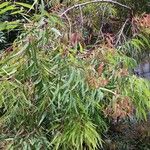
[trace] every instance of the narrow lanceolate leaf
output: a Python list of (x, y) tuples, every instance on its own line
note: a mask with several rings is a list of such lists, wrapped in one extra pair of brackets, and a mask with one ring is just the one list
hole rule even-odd
[(11, 15), (19, 14), (25, 11), (23, 10), (18, 10), (13, 12), (12, 11)]
[(10, 11), (16, 9), (14, 5), (10, 5), (12, 6), (7, 6), (7, 7), (1, 10), (0, 11), (0, 15), (6, 13), (4, 12)]
[(10, 22), (0, 22), (0, 31), (6, 30), (10, 30), (15, 28), (19, 25), (19, 21), (14, 21)]
[(140, 34), (138, 35), (141, 39), (142, 37), (142, 39), (146, 45), (147, 46), (150, 48), (150, 40), (149, 42), (148, 37), (147, 39), (144, 35)]
[(1, 4), (0, 5), (0, 9), (1, 9), (6, 6), (8, 6), (9, 2), (5, 2)]
[(17, 56), (18, 57), (23, 54), (23, 53), (27, 48), (29, 45), (29, 43), (26, 43), (20, 50), (20, 51), (10, 57), (13, 58)]
[(58, 36), (62, 36), (61, 35), (60, 31), (55, 28), (50, 29), (53, 31), (51, 32), (54, 32), (57, 39)]
[(44, 112), (39, 122), (38, 126), (42, 125), (41, 124), (45, 118), (47, 114), (48, 113)]
[(29, 9), (34, 9), (32, 6), (32, 5), (26, 3), (16, 2), (14, 3), (21, 6), (22, 6)]

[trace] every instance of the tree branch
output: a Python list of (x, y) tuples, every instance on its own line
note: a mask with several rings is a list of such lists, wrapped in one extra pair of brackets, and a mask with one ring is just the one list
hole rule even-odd
[(92, 0), (94, 1), (89, 1), (84, 3), (78, 4), (75, 5), (67, 9), (63, 12), (60, 14), (60, 18), (61, 17), (69, 11), (75, 8), (81, 7), (89, 4), (96, 3), (100, 3), (98, 2), (105, 3), (103, 2), (108, 3), (110, 3), (118, 5), (127, 9), (131, 10), (131, 8), (127, 6), (116, 1), (110, 0)]
[(121, 37), (121, 36), (123, 33), (124, 29), (126, 25), (129, 20), (128, 18), (124, 23), (120, 31), (119, 32), (118, 38), (115, 44), (116, 47), (119, 42)]

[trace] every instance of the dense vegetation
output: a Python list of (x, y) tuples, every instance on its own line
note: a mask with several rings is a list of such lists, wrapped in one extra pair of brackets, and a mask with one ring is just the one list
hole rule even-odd
[[(150, 98), (149, 81), (135, 75), (133, 70), (140, 63), (144, 61), (149, 61), (150, 39), (150, 4), (145, 0), (141, 0), (138, 2), (134, 0), (120, 0), (116, 1), (106, 0), (102, 1), (98, 0), (93, 1), (81, 0), (36, 0), (30, 1), (26, 0), (20, 1), (10, 1), (2, 0), (0, 4), (0, 47), (1, 51), (0, 58), (0, 130), (0, 149), (46, 150), (49, 149), (67, 150), (122, 149), (130, 149), (129, 147), (125, 147), (125, 143), (120, 142), (118, 147), (111, 142), (113, 131), (112, 126), (117, 126), (117, 123), (131, 121), (145, 121), (148, 125), (147, 114), (150, 109)], [(142, 149), (150, 149), (149, 140), (150, 127), (144, 126), (144, 136), (140, 137)], [(126, 139), (121, 139), (126, 142)]]

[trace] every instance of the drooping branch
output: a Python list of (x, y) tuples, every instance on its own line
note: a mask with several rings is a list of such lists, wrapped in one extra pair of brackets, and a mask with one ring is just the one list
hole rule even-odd
[(108, 3), (110, 3), (118, 5), (127, 9), (131, 10), (131, 8), (130, 7), (125, 5), (113, 0), (92, 0), (94, 1), (90, 1), (79, 4), (74, 5), (71, 7), (67, 9), (59, 15), (61, 16), (61, 17), (65, 14), (71, 10), (75, 8), (78, 8), (79, 6), (79, 8), (86, 5), (94, 3), (100, 3), (98, 2), (105, 3), (103, 2)]

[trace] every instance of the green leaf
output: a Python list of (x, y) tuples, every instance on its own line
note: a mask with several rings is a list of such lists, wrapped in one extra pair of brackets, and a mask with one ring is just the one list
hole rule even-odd
[(79, 42), (79, 50), (82, 54), (84, 51), (84, 50), (81, 44)]
[(21, 6), (22, 6), (29, 9), (34, 9), (32, 6), (32, 5), (26, 3), (16, 2), (14, 3)]
[(55, 28), (51, 28), (52, 32), (54, 32), (56, 37), (56, 38), (60, 36), (61, 36), (61, 35), (60, 31)]
[(19, 25), (19, 21), (13, 21), (11, 22), (0, 22), (0, 31), (13, 29), (17, 27)]
[(19, 10), (12, 12), (11, 15), (14, 15), (19, 14), (25, 11), (23, 10)]
[(5, 8), (0, 11), (0, 15), (8, 11), (16, 9), (17, 8), (13, 5), (11, 6), (9, 6)]
[(20, 51), (15, 54), (10, 57), (12, 58), (17, 57), (21, 55), (22, 55), (29, 45), (29, 43), (26, 43), (20, 50)]
[(2, 2), (4, 3), (0, 4), (0, 9), (8, 5), (10, 3), (8, 2)]
[(41, 124), (45, 118), (47, 114), (48, 113), (44, 112), (39, 122), (38, 126), (42, 125)]

